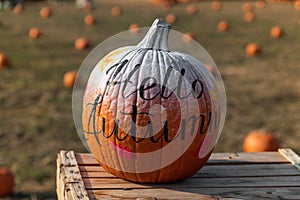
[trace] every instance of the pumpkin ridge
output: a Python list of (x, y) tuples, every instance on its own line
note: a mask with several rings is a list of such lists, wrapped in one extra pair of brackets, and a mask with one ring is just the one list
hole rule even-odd
[[(152, 55), (154, 50), (151, 50), (142, 48), (140, 48), (144, 50), (144, 53), (140, 62), (141, 64), (142, 67), (143, 65), (143, 64), (148, 53), (152, 53)], [(143, 174), (139, 173), (134, 173), (135, 176), (137, 181), (142, 182), (143, 180)], [(139, 79), (141, 71), (141, 70), (142, 69), (138, 70), (137, 80), (136, 82), (138, 86), (139, 84)], [(135, 99), (135, 100), (134, 104), (137, 105), (138, 100), (139, 96), (140, 95), (136, 94)], [(134, 151), (137, 152), (138, 147), (139, 143), (134, 143), (136, 144), (132, 146), (135, 148)], [(134, 160), (135, 165), (134, 166), (136, 170), (137, 168), (137, 162), (139, 162), (138, 160)], [(129, 175), (124, 176), (127, 178), (128, 176)], [(152, 61), (151, 65), (153, 63), (153, 59)], [(134, 60), (134, 58), (131, 59)], [(147, 66), (147, 63), (146, 64)], [(129, 178), (130, 180), (130, 177)]]
[[(133, 54), (131, 58), (133, 59), (135, 56), (139, 55), (139, 53), (143, 51), (143, 49), (139, 49), (133, 48), (135, 49), (131, 50), (124, 55), (120, 60), (121, 61), (131, 54)], [(125, 171), (124, 170), (123, 165), (120, 164), (119, 159), (117, 159), (118, 165), (114, 164), (116, 166), (120, 166), (122, 170), (116, 170), (118, 171), (117, 175), (119, 173), (121, 173), (123, 177), (126, 177)], [(117, 145), (120, 145), (120, 143), (117, 139), (116, 141), (116, 137), (114, 137), (114, 139), (113, 143)], [(116, 175), (116, 171), (112, 166), (113, 173), (111, 170), (110, 170), (112, 173)], [(115, 116), (117, 116), (118, 109), (115, 109), (114, 117)], [(114, 73), (113, 71), (111, 74), (111, 75), (108, 80), (110, 80), (112, 77)], [(128, 66), (130, 66), (130, 64), (131, 60), (125, 64)], [(104, 92), (105, 95), (107, 91), (107, 87), (106, 85)], [(119, 155), (117, 152), (116, 156), (119, 157)], [(121, 81), (123, 76), (121, 76), (120, 75)], [(116, 101), (116, 104), (118, 104), (118, 101)], [(118, 89), (120, 86), (121, 85), (118, 85)], [(104, 163), (106, 163), (105, 160), (104, 158)], [(135, 149), (132, 151), (135, 152)], [(116, 87), (112, 87), (113, 89)], [(116, 68), (114, 71), (117, 70)], [(105, 158), (104, 156), (101, 157)], [(126, 70), (126, 69), (127, 68), (123, 69)], [(100, 118), (100, 115), (99, 116)]]
[[(189, 68), (189, 69), (194, 72), (190, 75), (194, 75), (195, 74), (201, 77), (201, 80), (205, 82), (206, 83), (202, 86), (206, 89), (203, 89), (204, 92), (202, 97), (204, 98), (205, 106), (205, 116), (209, 116), (212, 111), (212, 100), (207, 92), (209, 92), (208, 86), (209, 84), (205, 78), (206, 76), (205, 74), (201, 73), (203, 71), (199, 70), (195, 70), (193, 66), (195, 65), (191, 63), (190, 60), (180, 56), (179, 54), (182, 54), (179, 52), (178, 51), (175, 55), (180, 57), (181, 58), (190, 65)], [(200, 150), (203, 142), (208, 132), (210, 124), (211, 118), (210, 116), (209, 122), (208, 120), (206, 127), (207, 126), (206, 130), (198, 149)], [(184, 54), (187, 57), (196, 61), (198, 61), (197, 59), (192, 56)], [(209, 104), (206, 102), (210, 102)], [(196, 153), (198, 153), (197, 151)], [(204, 70), (204, 67), (203, 68)]]
[[(177, 162), (175, 161), (179, 160), (179, 164), (177, 164), (177, 167), (176, 172), (178, 172), (182, 171), (183, 165), (183, 159), (179, 159), (182, 157), (183, 157), (184, 153), (190, 148), (189, 146), (185, 151), (185, 152), (182, 152), (182, 155), (176, 160), (173, 162)], [(180, 73), (180, 66), (176, 63), (178, 62), (174, 62), (174, 67), (175, 65), (178, 70)], [(174, 179), (178, 179), (180, 175), (179, 173), (175, 173), (175, 175)], [(185, 105), (187, 106), (187, 110), (189, 110), (189, 104)], [(177, 57), (177, 59), (182, 60), (182, 58), (181, 57)], [(185, 146), (186, 140), (182, 141), (184, 142), (184, 146)], [(174, 57), (176, 57), (176, 54), (174, 54)], [(191, 146), (194, 141), (190, 144)], [(186, 86), (184, 83), (184, 87)], [(174, 53), (169, 53), (172, 54)]]
[[(142, 66), (143, 61), (146, 56), (145, 56), (149, 50), (141, 49), (137, 49), (133, 56), (132, 56), (130, 60), (127, 64), (130, 66), (132, 65), (130, 65), (133, 60), (136, 60), (136, 56), (139, 56), (143, 59), (140, 61)], [(136, 145), (138, 145), (136, 142), (135, 145), (131, 145), (132, 149), (133, 147), (132, 151), (135, 152), (137, 151), (137, 149)], [(136, 105), (137, 103), (137, 99), (138, 95), (136, 94), (133, 102), (132, 103)], [(138, 175), (137, 173), (134, 173), (136, 180), (141, 180)], [(123, 177), (129, 178), (127, 177), (129, 176), (125, 174), (123, 169), (122, 175), (123, 173)], [(136, 166), (136, 162), (138, 161), (134, 160), (133, 162), (135, 162), (134, 169), (138, 168)], [(139, 76), (139, 72), (140, 74), (141, 70), (137, 70), (139, 71), (136, 73), (138, 73), (136, 77), (138, 78)], [(120, 141), (116, 141), (115, 140), (116, 144), (120, 144), (122, 142)], [(138, 86), (138, 82), (137, 80), (137, 84)], [(124, 76), (120, 77), (121, 78)], [(133, 64), (132, 66), (134, 66)], [(125, 104), (125, 101), (124, 102)]]
[[(163, 63), (161, 65), (167, 68), (168, 66), (166, 64), (166, 58), (165, 60), (166, 55), (165, 54), (167, 53), (159, 51), (158, 50), (159, 57), (158, 55), (159, 63)], [(163, 175), (162, 170), (157, 170), (157, 174), (159, 174), (155, 177), (157, 177), (155, 181), (158, 182), (160, 181), (161, 177), (163, 177)], [(164, 159), (163, 156), (162, 150), (161, 152), (160, 159)], [(162, 147), (163, 146), (165, 145), (162, 143), (164, 143), (162, 139), (160, 142)], [(161, 70), (159, 71), (160, 76), (159, 78), (163, 77), (161, 75), (161, 72), (162, 74)], [(160, 105), (162, 105), (162, 98), (160, 98)], [(162, 167), (162, 161), (160, 167), (161, 169)], [(163, 56), (163, 59), (161, 59), (161, 56)], [(155, 174), (156, 173), (153, 173), (153, 177)], [(160, 119), (161, 121), (161, 116)]]

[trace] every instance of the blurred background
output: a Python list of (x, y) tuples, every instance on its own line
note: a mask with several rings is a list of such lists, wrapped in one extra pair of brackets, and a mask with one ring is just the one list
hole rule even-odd
[[(129, 29), (150, 26), (155, 18), (163, 18), (172, 23), (173, 29), (185, 33), (199, 42), (211, 55), (218, 67), (225, 85), (227, 96), (227, 116), (223, 132), (214, 152), (243, 152), (243, 140), (249, 132), (257, 129), (272, 132), (280, 141), (281, 148), (290, 148), (300, 154), (300, 124), (300, 1), (237, 1), (141, 0), (109, 0), (79, 1), (64, 0), (12, 2), (1, 0), (0, 7), (0, 165), (8, 167), (14, 174), (16, 183), (15, 192), (4, 199), (56, 199), (55, 188), (56, 155), (61, 150), (73, 150), (77, 152), (87, 152), (76, 133), (72, 113), (72, 84), (74, 73), (65, 74), (70, 71), (78, 70), (84, 59), (93, 48), (110, 36)], [(74, 42), (79, 38), (85, 38), (80, 41)]]

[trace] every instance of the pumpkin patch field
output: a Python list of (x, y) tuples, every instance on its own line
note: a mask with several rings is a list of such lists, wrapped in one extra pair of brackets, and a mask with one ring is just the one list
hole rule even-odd
[(300, 12), (291, 1), (192, 1), (173, 1), (173, 5), (167, 5), (148, 0), (95, 0), (93, 5), (77, 8), (75, 1), (25, 1), (21, 11), (0, 10), (0, 166), (7, 166), (14, 175), (14, 193), (3, 199), (56, 199), (55, 184), (56, 154), (61, 150), (73, 150), (77, 152), (87, 152), (78, 136), (74, 123), (72, 112), (72, 87), (76, 73), (85, 58), (93, 48), (109, 37), (131, 28), (132, 37), (138, 34), (137, 27), (149, 27), (156, 18), (167, 19), (172, 25), (172, 29), (186, 34), (185, 41), (187, 45), (192, 38), (199, 42), (209, 53), (216, 63), (224, 81), (227, 98), (227, 114), (224, 128), (214, 152), (243, 152), (243, 141), (250, 131), (259, 130), (274, 134), (283, 148), (291, 148), (299, 154), (300, 127)]

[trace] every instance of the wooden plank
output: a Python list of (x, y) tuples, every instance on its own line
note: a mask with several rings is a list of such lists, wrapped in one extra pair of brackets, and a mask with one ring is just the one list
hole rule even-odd
[(131, 190), (105, 190), (89, 191), (89, 196), (93, 199), (119, 199), (150, 200), (165, 199), (172, 200), (170, 199), (176, 200), (180, 199), (191, 200), (197, 199), (206, 200), (213, 200), (220, 199), (218, 200), (227, 199), (220, 196), (216, 195), (213, 196), (211, 195), (206, 195), (182, 191), (178, 191), (165, 189), (149, 189), (151, 190), (143, 189), (135, 189)]
[[(234, 170), (229, 170), (227, 169), (223, 171), (221, 170), (222, 169), (213, 171), (211, 170), (207, 170), (203, 169), (196, 173), (192, 178), (215, 178), (220, 177), (218, 178), (231, 177), (257, 177), (262, 176), (266, 177), (273, 176), (273, 177), (278, 176), (289, 176), (293, 175), (296, 176), (300, 176), (300, 171), (294, 168), (293, 165), (290, 165), (290, 168), (273, 168), (273, 169), (266, 165), (263, 165), (267, 167), (265, 168), (258, 168), (254, 170), (252, 169), (244, 169), (242, 168)], [(115, 176), (108, 173), (104, 171), (81, 171), (81, 176), (84, 178), (115, 178)]]
[[(287, 163), (288, 164), (259, 164), (239, 165), (206, 165), (196, 173), (200, 173), (204, 171), (224, 171), (243, 170), (255, 170), (264, 169), (269, 170), (280, 169), (284, 170), (285, 169), (292, 169), (295, 167), (291, 164)], [(81, 165), (79, 168), (81, 172), (105, 172), (105, 170), (100, 166), (94, 166), (90, 165), (86, 166)]]
[[(276, 152), (272, 152), (246, 153), (242, 152), (240, 153), (213, 153), (209, 159), (207, 163), (207, 165), (211, 165), (224, 164), (228, 165), (237, 164), (261, 163), (288, 163), (289, 161), (284, 158), (280, 153)], [(78, 153), (76, 154), (75, 154), (78, 165), (94, 165), (98, 166), (99, 164), (96, 160), (91, 154), (85, 153)]]
[(298, 155), (293, 151), (290, 149), (279, 149), (278, 151), (288, 160), (297, 168), (300, 170), (300, 159), (299, 155)]
[(242, 199), (299, 199), (299, 188), (271, 188), (263, 189), (261, 188), (253, 190), (253, 188), (224, 188), (217, 190), (209, 188), (205, 188), (198, 190), (192, 188), (185, 191), (179, 191), (164, 189), (143, 189), (121, 190), (107, 190), (105, 191), (97, 190), (93, 192), (89, 192), (90, 195), (95, 197), (98, 199), (108, 197), (132, 199), (137, 199), (133, 196), (137, 196), (141, 198), (146, 198), (151, 197), (154, 199), (205, 199), (226, 199), (226, 197)]
[(130, 199), (138, 199), (136, 198), (145, 199), (143, 198), (150, 199), (224, 199), (228, 198), (247, 199), (299, 199), (300, 193), (300, 187), (284, 188), (273, 187), (267, 188), (240, 188), (221, 188), (217, 190), (214, 188), (204, 188), (198, 189), (192, 188), (188, 188), (184, 190), (179, 189), (177, 190), (163, 189), (165, 188), (157, 189), (141, 189), (119, 190), (98, 190), (88, 191), (89, 195), (94, 199), (119, 199), (123, 198)]
[(239, 153), (214, 153), (209, 159), (207, 163), (207, 165), (215, 165), (219, 164), (226, 165), (241, 164), (266, 163), (270, 164), (275, 163), (288, 163), (288, 161), (284, 158), (277, 152), (258, 152), (248, 153), (243, 152)]
[[(253, 176), (251, 177), (264, 176), (289, 176), (293, 175), (296, 176), (300, 176), (300, 171), (295, 168), (292, 164), (269, 164), (271, 165), (263, 164), (254, 164), (250, 165), (218, 165), (214, 166), (210, 165), (209, 166), (205, 166), (194, 175), (193, 178), (201, 178), (205, 177), (207, 178), (212, 177), (210, 178), (217, 177), (248, 177)], [(81, 173), (82, 177), (85, 178), (91, 177), (92, 178), (113, 178), (116, 177), (106, 172), (102, 167), (88, 166), (79, 166)]]
[(64, 166), (75, 166), (77, 165), (76, 156), (75, 158), (75, 153), (72, 151), (60, 151), (60, 156), (61, 164)]
[(64, 151), (61, 151), (58, 155), (58, 160), (59, 165), (58, 167), (59, 173), (57, 174), (58, 178), (58, 181), (57, 186), (61, 188), (56, 190), (58, 190), (58, 198), (61, 199), (83, 200), (89, 200), (89, 197), (84, 185), (83, 181), (81, 177), (79, 168), (76, 161), (75, 155), (73, 151), (68, 152)]
[(59, 200), (63, 200), (64, 192), (64, 185), (61, 173), (61, 168), (63, 167), (61, 161), (60, 155), (58, 153), (57, 157), (57, 161), (56, 178), (56, 191), (58, 199)]
[(231, 178), (233, 177), (227, 178), (206, 178), (200, 179), (194, 178), (190, 178), (183, 181), (174, 183), (158, 184), (141, 184), (129, 182), (121, 179), (117, 179), (103, 178), (99, 179), (95, 178), (83, 178), (84, 183), (87, 189), (111, 189), (116, 188), (120, 189), (125, 188), (150, 188), (154, 187), (155, 188), (159, 187), (170, 188), (203, 188), (209, 187), (213, 188), (244, 187), (300, 187), (300, 176), (279, 176), (277, 177), (241, 177)]
[(97, 160), (96, 160), (92, 154), (88, 153), (76, 153), (75, 155), (77, 162), (79, 166), (82, 165), (94, 165), (99, 166), (99, 164)]

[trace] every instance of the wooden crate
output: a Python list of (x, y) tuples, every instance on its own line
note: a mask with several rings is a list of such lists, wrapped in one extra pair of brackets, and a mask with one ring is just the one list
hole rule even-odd
[(116, 177), (106, 172), (97, 162), (91, 154), (83, 153), (75, 153), (72, 151), (62, 151), (58, 154), (57, 163), (57, 195), (59, 200), (72, 199), (155, 199), (246, 199), (300, 199), (300, 157), (290, 149), (281, 149), (277, 152), (245, 153), (213, 153), (207, 164), (197, 173), (192, 177), (180, 182), (168, 184), (143, 184), (133, 183)]

